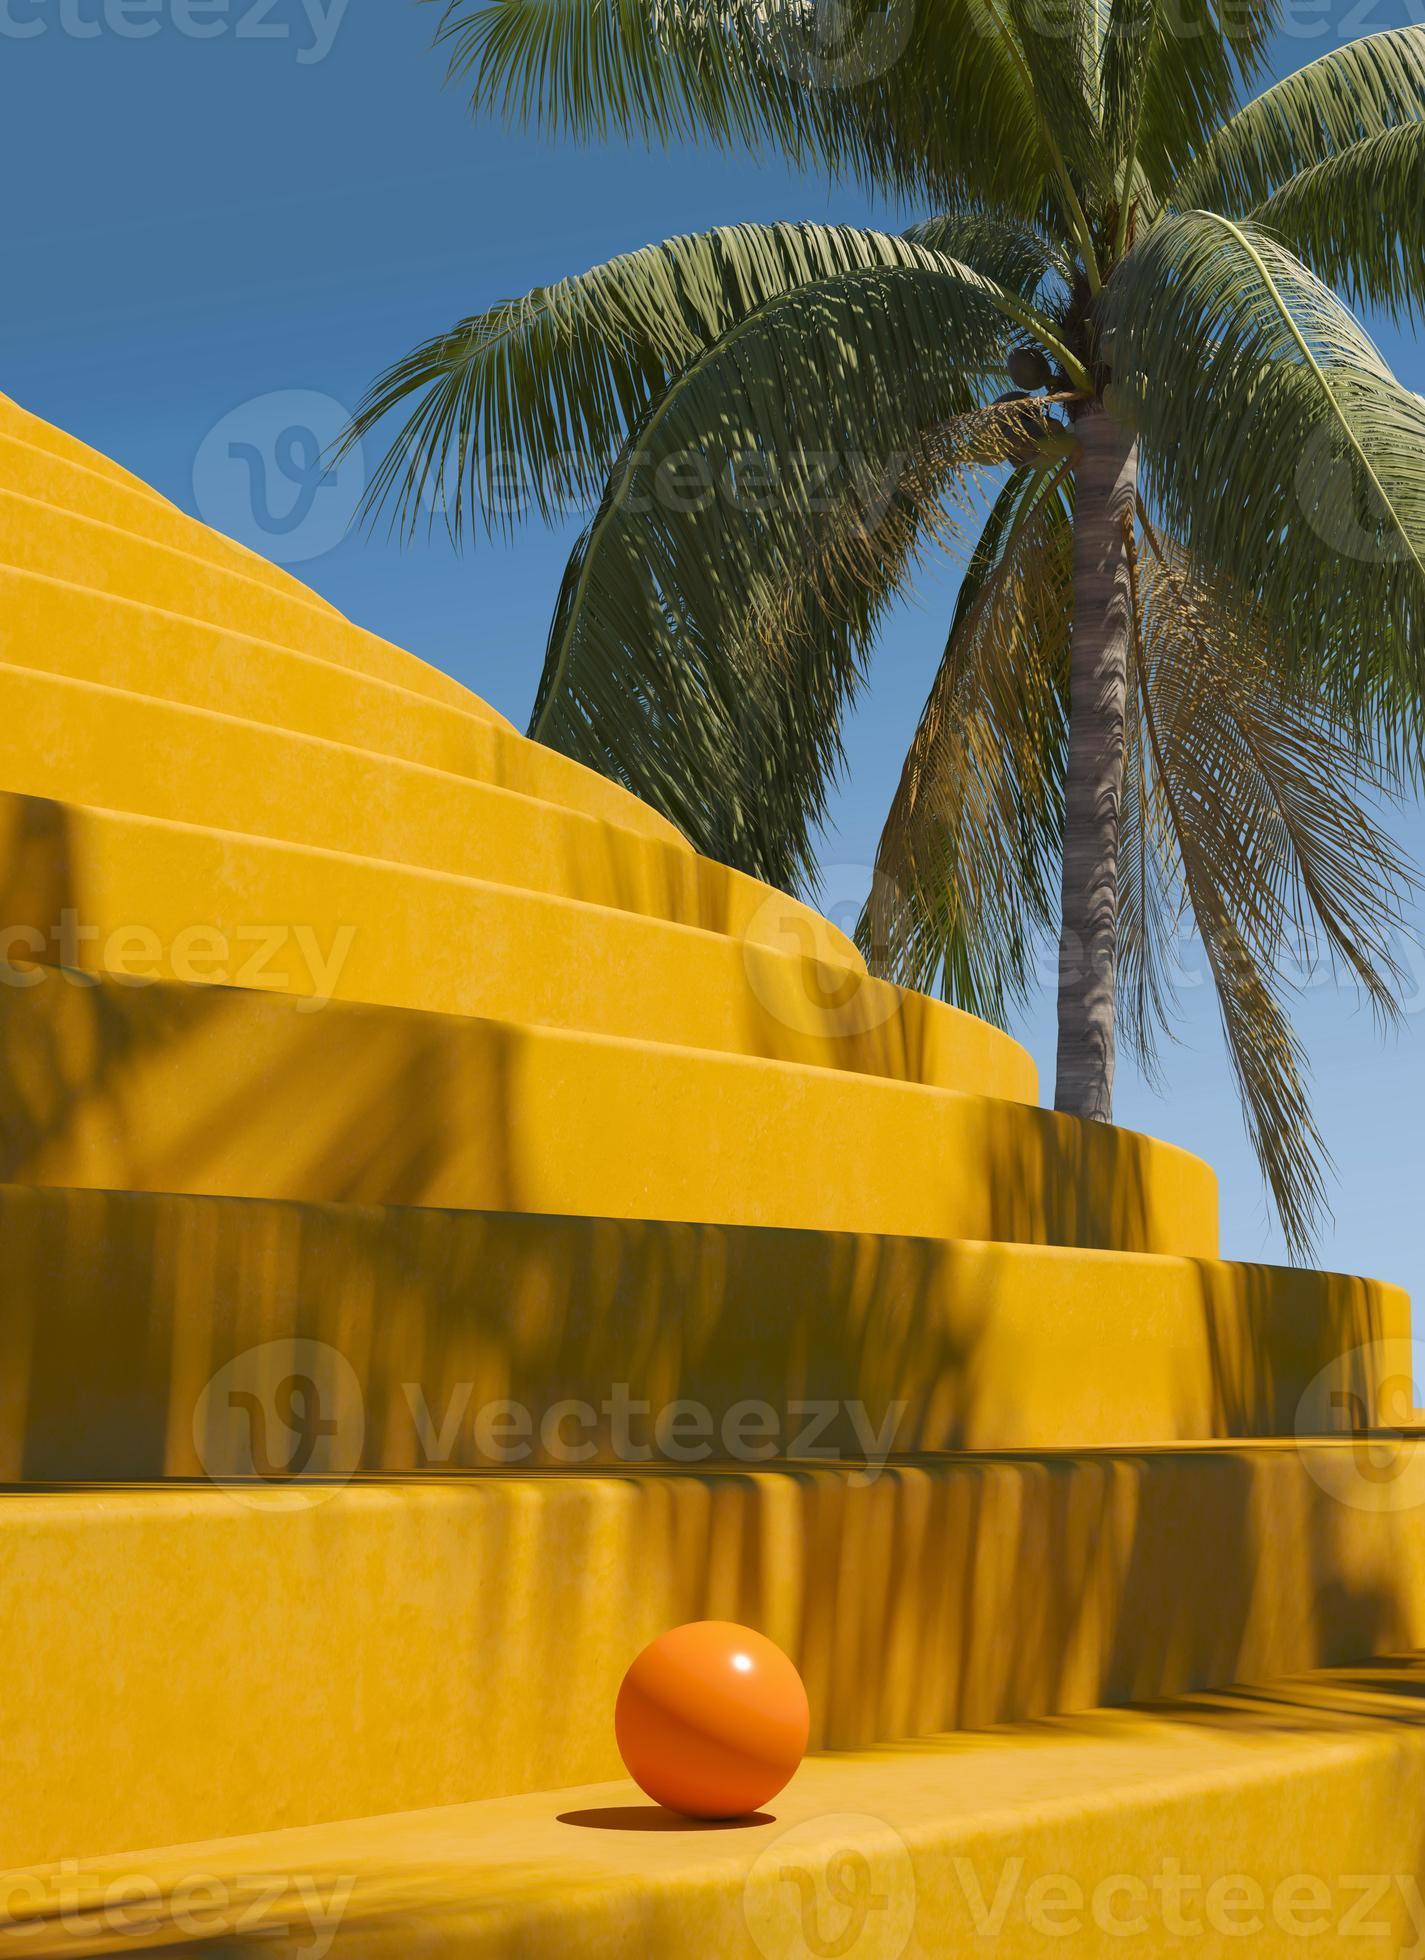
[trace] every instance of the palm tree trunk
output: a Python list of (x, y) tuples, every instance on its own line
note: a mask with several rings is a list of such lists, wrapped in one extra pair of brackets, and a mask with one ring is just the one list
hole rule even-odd
[(1115, 1059), (1116, 951), (1119, 843), (1131, 602), (1123, 520), (1132, 515), (1137, 469), (1136, 443), (1096, 402), (1078, 420), (1074, 429), (1082, 450), (1075, 469), (1074, 584), (1058, 1006), (1056, 1109), (1090, 1120), (1111, 1121)]

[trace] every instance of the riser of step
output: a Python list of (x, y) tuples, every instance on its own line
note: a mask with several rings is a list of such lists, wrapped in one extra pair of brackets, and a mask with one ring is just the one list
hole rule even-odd
[(0, 562), (143, 602), (180, 615), (298, 649), (468, 709), (470, 693), (449, 676), (356, 626), (300, 588), (290, 592), (251, 574), (19, 494), (0, 485)]
[(1425, 1762), (1425, 1663), (1405, 1655), (1388, 1664), (1344, 1669), (1162, 1706), (850, 1756), (809, 1759), (768, 1815), (722, 1828), (659, 1826), (629, 1781), (54, 1868), (11, 1885), (21, 1923), (9, 1928), (8, 1950), (26, 1957), (167, 1950), (228, 1955), (259, 1943), (262, 1953), (408, 1960), (411, 1955), (540, 1960), (550, 1955), (736, 1960), (939, 1960), (983, 1950), (1007, 1960), (1106, 1960), (1117, 1953), (1247, 1952), (1273, 1959), (1417, 1956), (1425, 1939), (1419, 1847)]
[(855, 1074), (518, 1026), (330, 1002), (318, 1011), (286, 995), (223, 987), (85, 985), (81, 976), (38, 967), (0, 984), (0, 1043), (9, 1059), (0, 1182), (792, 1227), (816, 1230), (1088, 1246), (1213, 1258), (1217, 1251), (1217, 1181), (1204, 1162), (1146, 1137), (1017, 1105)]
[(607, 820), (689, 854), (689, 846), (673, 825), (615, 784), (550, 749), (513, 733), (470, 695), (465, 709), (300, 652), (64, 581), (0, 566), (0, 657), (13, 666), (52, 673), (326, 738), (470, 777)]
[[(401, 863), (620, 909), (865, 969), (849, 943), (807, 906), (688, 851), (553, 804), (348, 745), (23, 668), (0, 665), (0, 782), (7, 790)], [(969, 1017), (935, 1004), (923, 1011), (953, 1029), (966, 1049), (1001, 1052), (1005, 1064), (958, 1086), (1034, 1099), (1035, 1077), (1026, 1051)]]
[(302, 1367), (337, 1428), (302, 1445), (308, 1473), (410, 1474), (600, 1464), (691, 1465), (741, 1451), (749, 1465), (790, 1456), (813, 1462), (953, 1449), (1152, 1447), (1208, 1438), (1308, 1434), (1405, 1419), (1411, 1331), (1407, 1296), (1392, 1287), (1301, 1271), (1059, 1249), (511, 1214), (307, 1205), (0, 1186), (6, 1285), (0, 1356), (0, 1484), (137, 1481), (168, 1477), (248, 1477), (292, 1459), (295, 1437), (255, 1457), (251, 1427), (224, 1397)]
[(0, 398), (0, 485), (57, 508), (109, 524), (155, 543), (171, 546), (268, 584), (278, 590), (337, 611), (328, 602), (283, 569), (189, 515), (151, 489), (103, 467), (97, 453), (74, 444), (68, 453), (46, 440), (46, 425), (7, 412), (8, 405)]
[[(351, 854), (0, 791), (0, 858), (8, 881), (0, 900), (0, 946), (12, 958), (63, 961), (122, 979), (219, 981), (237, 969), (236, 948), (268, 942), (277, 952), (259, 985), (283, 974), (282, 990), (316, 1008), (330, 999), (480, 1017), (858, 1072), (947, 1088), (1028, 1090), (1021, 1051), (957, 1012), (840, 964), (830, 965), (777, 947), (553, 895)], [(782, 947), (799, 938), (795, 916), (783, 922)]]
[[(1351, 1444), (1221, 1446), (1124, 1454), (960, 1457), (891, 1464), (870, 1484), (844, 1469), (514, 1476), (268, 1491), (195, 1487), (10, 1495), (0, 1508), (0, 1760), (25, 1801), (0, 1810), (0, 1869), (580, 1784), (620, 1774), (610, 1716), (622, 1672), (646, 1640), (668, 1625), (707, 1616), (758, 1626), (792, 1655), (808, 1684), (815, 1748), (845, 1748), (1280, 1675), (1425, 1643), (1425, 1528), (1421, 1509), (1353, 1508), (1332, 1485)], [(873, 1778), (852, 1808), (877, 1812)]]

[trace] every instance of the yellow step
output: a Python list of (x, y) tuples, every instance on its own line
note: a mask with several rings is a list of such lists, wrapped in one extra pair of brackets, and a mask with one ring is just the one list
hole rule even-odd
[(474, 697), (451, 678), (348, 621), (300, 587), (291, 591), (202, 555), (152, 541), (108, 523), (75, 514), (0, 486), (0, 563), (140, 601), (192, 619), (306, 651), (470, 710)]
[[(799, 951), (865, 971), (855, 948), (809, 907), (695, 853), (608, 822), (447, 771), (264, 724), (0, 662), (0, 783), (6, 790), (383, 859), (588, 902)], [(975, 1039), (1011, 1052), (1011, 1043), (953, 1015)], [(1032, 1063), (1020, 1050), (1025, 1097), (1036, 1094)]]
[[(89, 598), (125, 599), (146, 609), (144, 639), (152, 638), (155, 614), (171, 627), (180, 623), (187, 642), (174, 687), (183, 691), (192, 677), (181, 670), (203, 662), (202, 637), (218, 634), (248, 643), (234, 650), (250, 665), (255, 647), (266, 657), (285, 652), (272, 675), (246, 675), (237, 683), (268, 706), (262, 718), (284, 718), (284, 694), (295, 685), (300, 713), (315, 677), (293, 672), (295, 658), (318, 656), (333, 672), (384, 680), (423, 700), (436, 700), (496, 728), (524, 748), (507, 720), (444, 673), (348, 622), (325, 600), (285, 571), (188, 515), (103, 456), (0, 397), (0, 582), (7, 587), (11, 658), (32, 665), (81, 658), (80, 674), (112, 665), (112, 650), (101, 643), (135, 626), (104, 609), (95, 634), (92, 603), (76, 635), (73, 598), (66, 605), (57, 594), (36, 591), (29, 575), (40, 564), (52, 575), (43, 581)], [(557, 778), (572, 789), (571, 802), (582, 804), (579, 784), (587, 778), (589, 795), (605, 805), (622, 806), (623, 820), (683, 843), (675, 828), (623, 792), (562, 757)], [(30, 614), (39, 600), (41, 618), (14, 620), (16, 597)], [(40, 643), (33, 655), (12, 648), (31, 641)], [(341, 720), (321, 732), (351, 734)]]
[[(1163, 1447), (1178, 1441), (1320, 1432), (1401, 1419), (1411, 1351), (1409, 1301), (1397, 1288), (1298, 1270), (1058, 1248), (541, 1215), (245, 1201), (164, 1194), (0, 1186), (7, 1336), (0, 1346), (0, 1485), (253, 1474), (250, 1433), (224, 1409), (194, 1426), (208, 1380), (268, 1343), (304, 1344), (359, 1395), (360, 1423), (313, 1461), (377, 1475), (626, 1463), (697, 1464), (739, 1445), (738, 1411), (757, 1401), (744, 1439), (749, 1463), (789, 1454), (812, 1461), (952, 1449)], [(506, 1454), (478, 1424), (479, 1414), (507, 1398), (531, 1413), (529, 1433)], [(695, 1410), (683, 1427), (659, 1427), (657, 1414), (686, 1400)], [(583, 1405), (564, 1428), (545, 1430), (544, 1415), (564, 1403)], [(610, 1392), (621, 1381), (630, 1413), (621, 1416)]]
[(223, 565), (336, 613), (335, 608), (288, 572), (189, 515), (144, 484), (102, 467), (104, 459), (76, 444), (67, 452), (46, 438), (54, 435), (39, 420), (5, 412), (12, 406), (0, 398), (0, 484), (53, 507), (103, 521), (151, 541), (172, 546)]
[(765, 1814), (731, 1826), (691, 1826), (654, 1811), (627, 1780), (90, 1861), (11, 1878), (7, 1950), (24, 1957), (145, 1952), (359, 1956), (361, 1960), (460, 1955), (460, 1960), (635, 1955), (648, 1960), (939, 1960), (982, 1951), (1010, 1960), (1102, 1960), (1119, 1953), (1248, 1953), (1274, 1960), (1417, 1956), (1425, 1939), (1420, 1860), (1425, 1754), (1425, 1658), (1410, 1653), (1380, 1662), (971, 1737), (947, 1736), (893, 1749), (811, 1758)]
[(673, 825), (625, 790), (558, 753), (515, 734), (471, 695), (463, 706), (438, 700), (344, 666), (110, 594), (0, 565), (0, 656), (8, 665), (71, 678), (332, 740), (485, 781), (614, 822), (690, 854), (690, 848)]
[[(314, 1010), (336, 999), (512, 1021), (1013, 1094), (1033, 1085), (1022, 1051), (1006, 1038), (939, 1002), (909, 995), (858, 970), (653, 917), (385, 860), (0, 791), (0, 858), (8, 877), (0, 898), (0, 932), (11, 957), (58, 961), (127, 979), (279, 984)], [(249, 983), (243, 963), (265, 943), (273, 956), (264, 977)], [(792, 918), (781, 936), (800, 937)]]
[(82, 985), (83, 977), (39, 967), (0, 987), (3, 1182), (795, 1227), (819, 1230), (1093, 1246), (1214, 1258), (1217, 1252), (1216, 1178), (1202, 1161), (1153, 1139), (1015, 1104), (854, 1073), (521, 1025), (329, 1002), (325, 1007), (251, 987)]
[(160, 505), (168, 504), (168, 500), (137, 476), (68, 432), (25, 409), (11, 398), (0, 391), (0, 432), (48, 452), (61, 459), (87, 468), (104, 476), (116, 484), (146, 497)]
[[(814, 1748), (844, 1749), (1274, 1676), (1425, 1643), (1425, 1539), (1418, 1509), (1347, 1509), (1321, 1483), (1350, 1443), (1276, 1443), (1121, 1453), (990, 1455), (896, 1461), (871, 1482), (844, 1466), (490, 1476), (287, 1488), (150, 1487), (11, 1495), (0, 1501), (0, 1749), (11, 1798), (0, 1810), (0, 1869), (588, 1783), (620, 1774), (610, 1715), (621, 1675), (641, 1646), (665, 1626), (705, 1616), (758, 1626), (792, 1655), (808, 1683)], [(874, 1778), (852, 1809), (878, 1811)], [(1421, 1825), (1419, 1781), (1409, 1805)]]

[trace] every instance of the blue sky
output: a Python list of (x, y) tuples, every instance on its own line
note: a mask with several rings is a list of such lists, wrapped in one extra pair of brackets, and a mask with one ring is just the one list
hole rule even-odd
[[(182, 504), (230, 527), (294, 568), (352, 616), (451, 671), (522, 725), (531, 700), (554, 596), (571, 534), (528, 529), (511, 546), (480, 545), (459, 560), (441, 538), (401, 551), (381, 537), (340, 536), (353, 479), (308, 494), (311, 520), (283, 528), (302, 454), (237, 472), (220, 466), (232, 439), (249, 439), (256, 458), (294, 418), (337, 416), (386, 362), (465, 313), (671, 232), (742, 219), (875, 217), (859, 194), (709, 151), (575, 150), (470, 120), (429, 49), (432, 7), (380, 0), (0, 0), (0, 158), (7, 187), (5, 308), (0, 318), (0, 389), (104, 449)], [(1327, 984), (1308, 989), (1296, 1013), (1314, 1063), (1317, 1106), (1339, 1170), (1322, 1263), (1398, 1279), (1425, 1298), (1419, 1114), (1425, 1099), (1425, 956), (1409, 951), (1410, 991), (1402, 1030), (1383, 1039), (1352, 995)], [(949, 570), (889, 624), (848, 739), (850, 766), (824, 846), (828, 904), (845, 908), (859, 895), (903, 752), (941, 649), (955, 575)], [(1200, 958), (1189, 962), (1183, 1047), (1168, 1052), (1168, 1093), (1161, 1100), (1121, 1069), (1118, 1117), (1206, 1154), (1223, 1176), (1225, 1250), (1245, 1258), (1282, 1256), (1245, 1138)], [(1425, 0), (1294, 0), (1275, 65), (1294, 68), (1341, 39), (1425, 16)], [(1425, 393), (1425, 344), (1371, 323), (1401, 378)], [(1053, 1016), (1048, 991), (1020, 1029), (1052, 1085)], [(1425, 821), (1413, 810), (1397, 826), (1412, 853), (1425, 859)]]

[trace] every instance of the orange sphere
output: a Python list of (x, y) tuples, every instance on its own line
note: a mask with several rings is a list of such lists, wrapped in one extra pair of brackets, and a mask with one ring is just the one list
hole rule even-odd
[(802, 1759), (808, 1741), (809, 1709), (805, 1688), (795, 1666), (777, 1646), (755, 1631), (728, 1622), (701, 1621), (674, 1628), (652, 1641), (631, 1664), (620, 1689), (615, 1710), (616, 1741), (629, 1773), (647, 1795), (667, 1808), (696, 1818), (724, 1819), (752, 1813), (784, 1787)]

